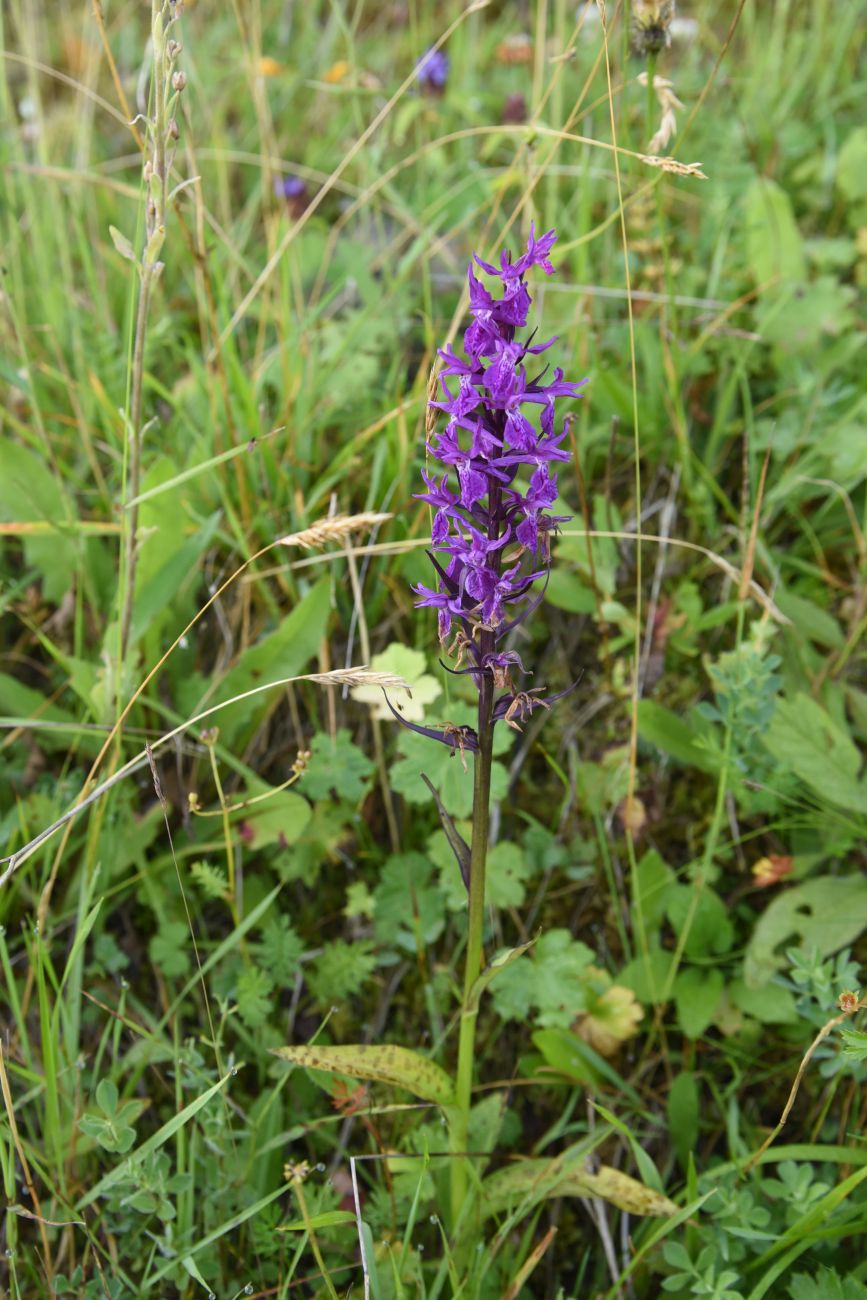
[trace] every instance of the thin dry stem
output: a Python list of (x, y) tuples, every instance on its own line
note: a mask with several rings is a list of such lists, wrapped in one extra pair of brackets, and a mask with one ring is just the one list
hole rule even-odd
[(841, 1005), (844, 998), (848, 999), (839, 1014), (833, 1017), (823, 1025), (810, 1045), (802, 1059), (789, 1095), (788, 1099), (778, 1123), (746, 1165), (743, 1171), (744, 1177), (754, 1167), (779, 1134), (785, 1125), (794, 1105), (803, 1075), (810, 1060), (821, 1043), (834, 1029), (859, 1011), (867, 1007), (867, 995), (859, 997), (845, 993), (841, 999)]
[(311, 681), (324, 685), (344, 684), (355, 685), (375, 685), (404, 690), (411, 694), (409, 683), (397, 675), (357, 668), (334, 670), (328, 673), (301, 675), (261, 684), (245, 692), (212, 706), (184, 722), (159, 738), (95, 788), (59, 818), (13, 854), (0, 859), (0, 865), (6, 864), (6, 869), (0, 877), (0, 888), (10, 879), (15, 870), (57, 831), (66, 826), (81, 812), (122, 780), (150, 764), (153, 753), (206, 718), (233, 704), (270, 690), (303, 681)]
[(20, 1164), (26, 1186), (36, 1212), (33, 1216), (39, 1225), (39, 1231), (42, 1243), (45, 1269), (49, 1283), (53, 1275), (52, 1259), (45, 1224), (39, 1199), (33, 1182), (31, 1173), (19, 1132), (4, 1059), (2, 1041), (0, 1041), (0, 1089), (2, 1093), (11, 1135)]

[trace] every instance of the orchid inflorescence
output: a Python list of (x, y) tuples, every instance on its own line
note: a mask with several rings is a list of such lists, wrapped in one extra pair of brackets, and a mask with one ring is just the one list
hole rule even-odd
[[(457, 655), (457, 670), (471, 675), (481, 693), (486, 679), (505, 694), (493, 703), (491, 718), (515, 726), (543, 702), (535, 691), (515, 690), (511, 672), (527, 673), (517, 652), (501, 645), (512, 631), (527, 619), (542, 598), (550, 564), (550, 534), (570, 517), (548, 513), (558, 495), (556, 466), (571, 459), (563, 445), (569, 426), (555, 421), (557, 399), (577, 397), (582, 384), (564, 380), (560, 367), (546, 383), (547, 367), (529, 378), (527, 360), (547, 351), (557, 340), (533, 344), (533, 334), (521, 341), (515, 334), (526, 327), (531, 298), (525, 283), (526, 272), (538, 265), (548, 276), (555, 271), (548, 257), (557, 236), (553, 230), (536, 239), (532, 225), (526, 250), (514, 263), (508, 250), (502, 251), (499, 269), (475, 256), (468, 269), (471, 322), (463, 337), (463, 357), (449, 347), (439, 352), (445, 364), (439, 377), (444, 396), (428, 404), (449, 417), (444, 431), (430, 436), (426, 449), (446, 470), (441, 476), (422, 470), (426, 491), (416, 495), (433, 508), (431, 560), (439, 578), (437, 589), (418, 584), (416, 605), (437, 608), (441, 643), (453, 638), (449, 653)], [(463, 727), (459, 745), (452, 731), (415, 728), (460, 750), (477, 748), (472, 730)], [(502, 281), (503, 295), (495, 298), (474, 273), (474, 265)]]

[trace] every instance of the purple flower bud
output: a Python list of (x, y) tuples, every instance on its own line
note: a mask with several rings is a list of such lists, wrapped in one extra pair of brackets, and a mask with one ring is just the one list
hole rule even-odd
[(416, 67), (416, 78), (422, 91), (427, 94), (438, 96), (442, 95), (446, 87), (450, 65), (449, 59), (443, 50), (429, 49), (418, 61)]
[(307, 185), (303, 179), (291, 174), (284, 177), (277, 177), (274, 181), (274, 191), (276, 196), (291, 199), (299, 197), (306, 193)]
[[(532, 225), (526, 249), (515, 262), (504, 249), (498, 267), (475, 256), (468, 270), (471, 323), (464, 335), (464, 356), (449, 346), (441, 351), (441, 396), (429, 405), (449, 418), (444, 430), (431, 436), (427, 451), (446, 471), (441, 477), (424, 470), (425, 491), (416, 495), (434, 509), (431, 558), (437, 574), (437, 588), (415, 587), (416, 606), (437, 608), (441, 641), (455, 632), (459, 666), (465, 655), (470, 666), (464, 669), (480, 687), (483, 679), (510, 692), (496, 703), (492, 716), (514, 727), (544, 702), (534, 693), (513, 690), (510, 669), (525, 671), (517, 654), (497, 644), (534, 611), (543, 596), (550, 562), (550, 534), (569, 517), (549, 513), (556, 501), (559, 486), (554, 466), (571, 458), (564, 446), (569, 426), (558, 418), (558, 402), (579, 396), (584, 382), (565, 381), (560, 367), (527, 376), (527, 359), (550, 349), (556, 338), (535, 345), (531, 336), (520, 339), (532, 302), (524, 277), (536, 266), (547, 275), (555, 273), (549, 256), (557, 235), (551, 230), (537, 239)], [(500, 282), (499, 296), (475, 274), (474, 266)]]
[(284, 177), (275, 177), (273, 185), (275, 197), (285, 199), (290, 215), (297, 220), (302, 215), (308, 204), (308, 183), (296, 175), (290, 174)]

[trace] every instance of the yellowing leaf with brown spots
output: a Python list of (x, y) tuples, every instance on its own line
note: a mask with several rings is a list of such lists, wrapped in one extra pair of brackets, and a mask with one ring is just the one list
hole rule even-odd
[(542, 1200), (561, 1196), (598, 1197), (636, 1216), (669, 1215), (676, 1213), (677, 1207), (665, 1196), (628, 1175), (604, 1165), (594, 1173), (587, 1172), (579, 1163), (566, 1161), (561, 1157), (553, 1160), (537, 1159), (522, 1161), (499, 1171), (484, 1181), (483, 1189), (483, 1211), (484, 1215), (516, 1208), (523, 1203), (528, 1208)]
[(404, 1089), (425, 1100), (447, 1105), (454, 1103), (454, 1085), (450, 1076), (432, 1061), (408, 1049), (393, 1045), (376, 1046), (348, 1045), (344, 1046), (291, 1046), (274, 1049), (274, 1054), (294, 1064), (333, 1073), (390, 1084)]

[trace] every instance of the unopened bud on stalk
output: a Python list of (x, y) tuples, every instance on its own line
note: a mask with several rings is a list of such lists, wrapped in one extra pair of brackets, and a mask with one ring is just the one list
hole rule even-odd
[(179, 128), (176, 120), (172, 119), (168, 124), (167, 131), (168, 136), (173, 140), (179, 140)]
[(146, 184), (149, 184), (153, 175), (153, 166), (151, 160), (147, 159), (144, 165), (143, 172), (143, 178)]
[(187, 79), (185, 73), (179, 70), (174, 73), (172, 79), (172, 86), (175, 91), (180, 92), (184, 89), (187, 83)]
[(167, 55), (170, 61), (173, 61), (179, 55), (182, 50), (182, 46), (181, 43), (171, 38), (167, 43), (166, 50)]

